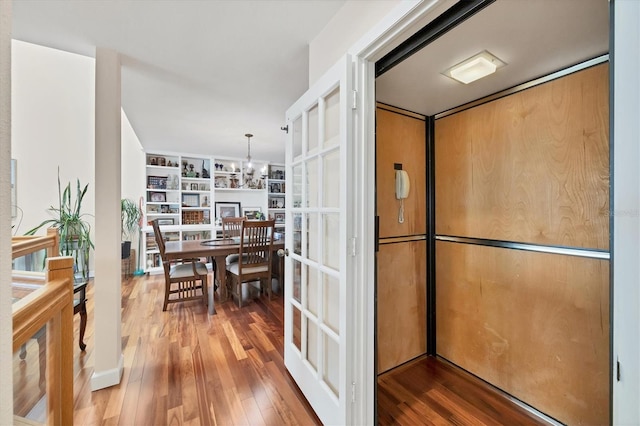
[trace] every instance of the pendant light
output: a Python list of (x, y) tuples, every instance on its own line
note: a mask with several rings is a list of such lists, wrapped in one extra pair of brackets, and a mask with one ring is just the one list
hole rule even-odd
[(248, 148), (247, 159), (247, 172), (249, 172), (252, 170), (252, 166), (250, 148), (250, 140), (253, 135), (249, 133), (245, 134), (245, 136), (246, 137), (247, 137)]

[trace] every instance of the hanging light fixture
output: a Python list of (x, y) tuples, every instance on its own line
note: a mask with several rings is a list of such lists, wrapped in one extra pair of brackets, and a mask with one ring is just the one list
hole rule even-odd
[(251, 171), (252, 167), (251, 157), (250, 148), (250, 140), (253, 135), (248, 133), (244, 135), (247, 137), (248, 141), (248, 145), (247, 164), (247, 170), (248, 172)]

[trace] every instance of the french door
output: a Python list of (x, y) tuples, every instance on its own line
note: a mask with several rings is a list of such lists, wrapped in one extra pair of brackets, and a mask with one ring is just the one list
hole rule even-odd
[(348, 249), (348, 244), (353, 244), (351, 219), (347, 217), (351, 201), (347, 166), (350, 162), (353, 122), (353, 114), (349, 100), (353, 95), (350, 68), (352, 64), (349, 57), (345, 57), (331, 69), (286, 112), (288, 131), (286, 151), (286, 234), (285, 337), (285, 365), (323, 424), (350, 424), (350, 407), (354, 381), (348, 367), (352, 355), (351, 340), (353, 319), (348, 311), (354, 296), (349, 286), (354, 256)]

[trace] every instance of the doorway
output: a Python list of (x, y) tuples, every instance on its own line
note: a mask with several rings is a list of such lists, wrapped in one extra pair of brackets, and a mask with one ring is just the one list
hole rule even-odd
[[(508, 67), (520, 69), (513, 50), (504, 71), (474, 85), (462, 86), (464, 90), (458, 90), (457, 84), (439, 73), (446, 68), (443, 63), (455, 64), (466, 56), (470, 56), (482, 44), (495, 54), (501, 37), (482, 32), (482, 28), (499, 28), (508, 32), (517, 26), (520, 32), (525, 33), (527, 28), (537, 31), (542, 27), (533, 8), (523, 12), (521, 3), (497, 1), (422, 50), (378, 77), (376, 84), (376, 101), (398, 108), (420, 113), (427, 117), (426, 124), (433, 120), (433, 127), (426, 130), (425, 146), (432, 131), (434, 138), (432, 144), (427, 146), (426, 150), (433, 149), (434, 157), (433, 172), (436, 180), (426, 189), (427, 197), (424, 208), (427, 240), (427, 254), (424, 259), (425, 267), (432, 258), (434, 267), (426, 271), (427, 295), (430, 287), (437, 296), (435, 311), (427, 312), (424, 319), (425, 325), (430, 314), (435, 315), (438, 326), (430, 336), (427, 332), (424, 340), (433, 342), (436, 349), (435, 353), (443, 355), (440, 350), (450, 345), (453, 338), (455, 346), (464, 348), (467, 342), (476, 346), (468, 346), (473, 351), (486, 344), (491, 350), (474, 361), (469, 361), (468, 354), (454, 356), (447, 354), (456, 363), (498, 387), (505, 388), (489, 371), (497, 371), (506, 363), (499, 351), (513, 344), (485, 317), (465, 316), (459, 321), (454, 318), (455, 304), (465, 300), (461, 295), (475, 290), (486, 291), (491, 288), (482, 279), (501, 285), (523, 284), (522, 280), (513, 280), (514, 276), (521, 274), (523, 270), (510, 271), (508, 265), (528, 265), (534, 271), (532, 277), (533, 281), (544, 281), (542, 272), (548, 264), (543, 254), (523, 254), (522, 247), (495, 247), (496, 242), (536, 245), (565, 246), (594, 252), (593, 262), (586, 262), (581, 253), (558, 255), (567, 257), (556, 258), (562, 265), (556, 270), (568, 277), (578, 277), (577, 271), (582, 269), (573, 264), (582, 262), (593, 263), (595, 269), (587, 267), (597, 279), (589, 291), (596, 295), (591, 307), (606, 307), (597, 314), (606, 318), (606, 335), (599, 335), (598, 353), (604, 352), (606, 356), (598, 360), (600, 372), (603, 364), (606, 406), (589, 418), (608, 419), (609, 350), (608, 297), (608, 240), (609, 232), (607, 215), (603, 218), (594, 206), (608, 206), (608, 121), (595, 132), (606, 137), (605, 157), (595, 155), (594, 165), (582, 175), (605, 177), (591, 187), (597, 194), (601, 203), (595, 202), (587, 207), (594, 216), (582, 220), (598, 222), (596, 241), (581, 241), (575, 238), (569, 242), (550, 239), (546, 241), (531, 239), (521, 231), (531, 219), (517, 213), (517, 209), (500, 202), (492, 189), (495, 183), (486, 182), (487, 188), (477, 186), (478, 180), (487, 179), (481, 172), (500, 170), (500, 163), (513, 162), (513, 157), (496, 155), (500, 149), (493, 146), (481, 146), (477, 142), (455, 147), (455, 143), (469, 127), (472, 134), (467, 140), (474, 141), (475, 135), (484, 131), (494, 137), (496, 130), (475, 126), (468, 126), (468, 122), (489, 123), (496, 118), (495, 111), (485, 112), (487, 108), (478, 108), (486, 102), (504, 98), (503, 104), (516, 99), (515, 92), (507, 93), (503, 89), (536, 80), (533, 76), (525, 77), (520, 73), (517, 82)], [(590, 56), (572, 60), (559, 45), (555, 50), (547, 48), (544, 53), (552, 57), (554, 53), (561, 57), (554, 68), (542, 73), (538, 71), (536, 78), (597, 57), (608, 51), (608, 7), (600, 2), (588, 2), (583, 20), (590, 23), (588, 29), (591, 33), (585, 40), (585, 45), (591, 43)], [(512, 303), (515, 293), (510, 293), (502, 299), (496, 297), (486, 306), (481, 306), (476, 298), (461, 310), (466, 314), (470, 312), (492, 315), (499, 311), (499, 307)], [(381, 261), (378, 257), (378, 310), (377, 324), (395, 321), (389, 318), (380, 318), (381, 283), (380, 266)], [(514, 226), (505, 235), (498, 232), (487, 232), (483, 234), (479, 227), (482, 222), (494, 231), (506, 223)], [(535, 321), (538, 314), (529, 313), (530, 329), (539, 331), (551, 328)], [(472, 333), (484, 334), (490, 338), (485, 342), (464, 341)], [(494, 272), (505, 273), (507, 277), (499, 277), (478, 269), (476, 262)], [(533, 39), (539, 42), (554, 32), (547, 21), (544, 29), (548, 34)], [(463, 113), (454, 109), (461, 105), (466, 105), (465, 109), (476, 106), (472, 113)], [(508, 314), (497, 320), (506, 323), (519, 321)], [(598, 79), (608, 91), (608, 74)], [(575, 417), (563, 418), (563, 414), (553, 414), (562, 421), (576, 421)], [(603, 97), (607, 106), (608, 92), (598, 94), (600, 105)], [(466, 325), (476, 320), (480, 321), (480, 327), (475, 329)], [(509, 381), (513, 380), (513, 373), (498, 372)], [(514, 198), (519, 190), (527, 192), (526, 188), (517, 188), (507, 198)], [(437, 186), (446, 182), (445, 176), (453, 176), (449, 186)], [(575, 8), (569, 7), (568, 11), (554, 10), (556, 14), (575, 12)], [(431, 212), (437, 220), (430, 225), (427, 218)], [(514, 181), (509, 175), (500, 175), (504, 182)], [(537, 176), (525, 176), (524, 181), (535, 182)], [(382, 355), (380, 351), (381, 343), (378, 335), (378, 365)], [(441, 325), (456, 322), (453, 331)], [(499, 209), (503, 208), (516, 215), (499, 216), (504, 212)], [(518, 398), (520, 391), (505, 389)], [(608, 118), (608, 109), (596, 115)], [(434, 212), (429, 211), (429, 202), (435, 202)], [(533, 211), (539, 210), (540, 204), (525, 209)], [(404, 312), (404, 308), (395, 306), (391, 311)], [(529, 153), (523, 155), (525, 163), (532, 158)], [(570, 198), (577, 196), (581, 191), (574, 189)], [(579, 294), (584, 288), (577, 288), (569, 291)], [(510, 173), (516, 174), (523, 169), (515, 167)], [(456, 196), (444, 196), (452, 191), (459, 191)], [(532, 129), (548, 127), (543, 122)], [(446, 155), (439, 157), (447, 148), (452, 149)], [(603, 174), (599, 167), (606, 164), (606, 170)], [(524, 94), (531, 87), (521, 87)], [(483, 199), (479, 201), (473, 199), (474, 194)], [(423, 306), (426, 312), (427, 301), (425, 296)], [(539, 12), (548, 17), (549, 10)], [(475, 37), (464, 37), (465, 31)], [(437, 144), (445, 140), (452, 142), (447, 144)], [(527, 285), (515, 286), (519, 291)], [(470, 367), (474, 362), (482, 368)], [(607, 189), (606, 194), (599, 190), (603, 187)], [(456, 55), (462, 55), (459, 59), (451, 59)], [(451, 130), (445, 131), (449, 121)], [(422, 86), (428, 86), (429, 90), (423, 91)], [(452, 138), (447, 137), (447, 133), (453, 134)], [(450, 206), (445, 205), (449, 201), (453, 201)], [(557, 295), (552, 295), (552, 299), (558, 299)], [(500, 259), (506, 253), (507, 259)], [(606, 254), (604, 259), (600, 257), (602, 253)], [(602, 147), (595, 149), (601, 153)], [(593, 230), (585, 233), (593, 235)], [(464, 150), (470, 146), (472, 151)]]

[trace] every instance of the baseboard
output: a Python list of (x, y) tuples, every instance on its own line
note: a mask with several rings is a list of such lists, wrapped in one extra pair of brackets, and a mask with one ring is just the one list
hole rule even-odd
[(95, 391), (119, 384), (123, 373), (124, 363), (124, 357), (121, 353), (117, 368), (112, 369), (100, 372), (94, 372), (91, 378), (91, 391)]

